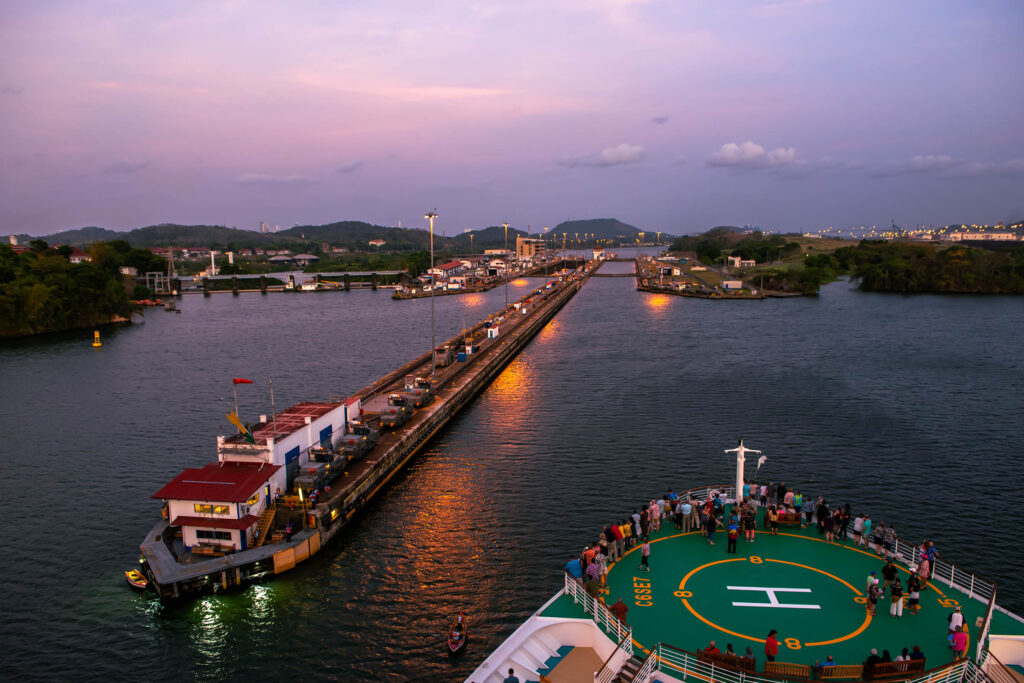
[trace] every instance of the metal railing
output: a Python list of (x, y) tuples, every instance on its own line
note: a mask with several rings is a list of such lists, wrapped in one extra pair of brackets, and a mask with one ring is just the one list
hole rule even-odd
[[(664, 644), (659, 642), (651, 651), (634, 677), (632, 683), (651, 683), (660, 671), (682, 680), (692, 677), (716, 683), (778, 683), (786, 678), (765, 677), (702, 660), (694, 654)], [(984, 662), (980, 665), (970, 660), (963, 660), (929, 671), (904, 683), (1005, 683), (1000, 679), (992, 678), (983, 670)], [(988, 661), (998, 663), (993, 656)]]
[(565, 591), (577, 604), (582, 604), (585, 612), (592, 615), (595, 623), (608, 634), (613, 636), (614, 641), (623, 644), (623, 649), (631, 658), (633, 651), (631, 632), (631, 628), (619, 620), (605, 605), (585, 591), (582, 585), (567, 573), (564, 573)]
[(978, 666), (993, 683), (1017, 683), (1018, 679), (1011, 670), (1007, 667), (994, 655), (986, 649), (982, 653), (979, 657), (979, 661)]
[(610, 683), (616, 677), (623, 667), (624, 664), (631, 658), (632, 642), (631, 635), (627, 635), (618, 645), (611, 655), (606, 660), (599, 671), (595, 675), (594, 679), (595, 683)]

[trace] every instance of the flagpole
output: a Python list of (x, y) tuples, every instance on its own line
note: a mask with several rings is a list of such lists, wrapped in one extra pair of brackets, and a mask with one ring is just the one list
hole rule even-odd
[(276, 428), (276, 411), (274, 405), (274, 401), (273, 382), (270, 378), (270, 390), (272, 409), (272, 413), (271, 413), (273, 424), (273, 428), (275, 440), (277, 435)]
[(237, 418), (238, 414), (237, 393), (237, 384), (233, 379), (232, 387), (233, 385), (234, 407), (234, 413)]

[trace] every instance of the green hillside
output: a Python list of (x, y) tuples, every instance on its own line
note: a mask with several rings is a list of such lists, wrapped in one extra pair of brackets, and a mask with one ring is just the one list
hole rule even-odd
[[(551, 233), (556, 234), (566, 233), (567, 235), (572, 236), (577, 233), (582, 234), (593, 234), (595, 239), (619, 239), (632, 242), (641, 229), (612, 218), (599, 218), (597, 219), (571, 220), (560, 223), (553, 228)], [(663, 233), (663, 238), (668, 234)]]

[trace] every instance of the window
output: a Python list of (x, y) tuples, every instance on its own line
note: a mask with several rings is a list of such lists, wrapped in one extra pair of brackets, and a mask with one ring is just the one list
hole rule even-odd
[(222, 505), (202, 504), (194, 504), (194, 512), (201, 514), (230, 514), (231, 510), (229, 505)]
[(247, 505), (255, 505), (259, 500), (259, 493), (258, 490), (255, 494), (246, 501)]
[(203, 530), (197, 530), (196, 534), (198, 539), (205, 540), (216, 540), (231, 541), (232, 539), (232, 532)]

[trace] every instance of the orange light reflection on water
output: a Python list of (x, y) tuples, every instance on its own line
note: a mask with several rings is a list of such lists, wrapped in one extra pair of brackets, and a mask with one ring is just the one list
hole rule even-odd
[(653, 313), (655, 317), (660, 318), (664, 316), (667, 308), (671, 303), (671, 297), (666, 295), (658, 294), (653, 295), (649, 295), (644, 298), (645, 304), (649, 311)]
[(460, 297), (463, 304), (469, 307), (479, 307), (485, 303), (485, 297), (481, 294), (467, 294)]
[(530, 281), (524, 278), (519, 278), (512, 281), (511, 284), (517, 287), (523, 287), (530, 286)]

